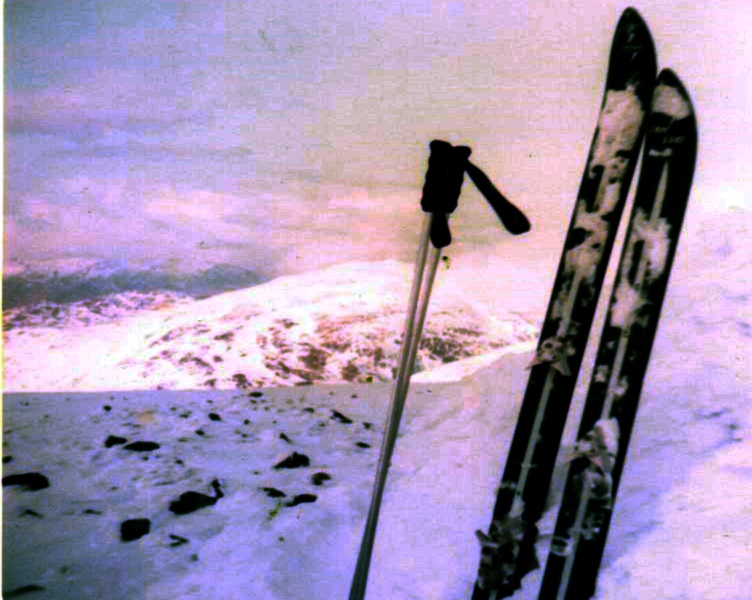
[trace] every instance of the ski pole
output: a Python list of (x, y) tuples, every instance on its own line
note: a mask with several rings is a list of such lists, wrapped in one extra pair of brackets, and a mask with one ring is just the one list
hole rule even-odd
[[(464, 175), (466, 171), (507, 228), (515, 235), (529, 230), (530, 225), (523, 213), (502, 196), (483, 172), (468, 161), (471, 151), (469, 147), (457, 146), (436, 139), (430, 143), (431, 153), (420, 205), (425, 213), (406, 319), (400, 360), (385, 428), (369, 510), (348, 600), (363, 600), (365, 593), (380, 508), (387, 476), (418, 350), (434, 281), (443, 248), (451, 244), (451, 235), (448, 225), (448, 217), (457, 207)], [(429, 241), (432, 246), (429, 261)]]
[[(363, 600), (365, 591), (380, 508), (387, 475), (409, 386), (409, 375), (412, 371), (417, 353), (422, 325), (424, 321), (432, 284), (441, 250), (433, 248), (432, 259), (425, 291), (421, 294), (433, 215), (426, 213), (417, 257), (404, 333), (400, 363), (394, 384), (392, 400), (386, 423), (371, 500), (370, 506), (349, 598), (353, 600)], [(416, 311), (419, 315), (416, 323)]]

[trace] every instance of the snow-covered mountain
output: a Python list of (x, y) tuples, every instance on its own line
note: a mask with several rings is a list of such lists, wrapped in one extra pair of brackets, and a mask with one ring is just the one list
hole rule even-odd
[(262, 282), (262, 278), (254, 272), (240, 266), (228, 264), (217, 264), (187, 272), (178, 265), (165, 262), (134, 264), (113, 260), (76, 260), (71, 259), (29, 264), (16, 262), (6, 265), (3, 283), (3, 309), (17, 309), (14, 314), (23, 314), (22, 308), (43, 310), (47, 307), (59, 308), (68, 304), (82, 302), (106, 304), (109, 297), (128, 292), (147, 295), (157, 293), (166, 293), (194, 297), (208, 296), (226, 291), (250, 287)]
[[(166, 293), (138, 294), (117, 294), (62, 306), (6, 311), (6, 335), (5, 385), (11, 391), (149, 389), (217, 389), (344, 382), (365, 382), (391, 379), (398, 358), (412, 267), (395, 261), (376, 263), (348, 263), (285, 278), (196, 301)], [(416, 370), (421, 371), (535, 339), (537, 327), (520, 314), (491, 312), (457, 294), (434, 293), (422, 338)]]
[(111, 294), (66, 303), (50, 302), (39, 302), (7, 309), (3, 314), (3, 330), (10, 331), (20, 328), (28, 329), (45, 328), (62, 329), (114, 322), (128, 316), (149, 311), (160, 310), (180, 304), (187, 304), (195, 299), (190, 296), (164, 291), (140, 292), (131, 291)]

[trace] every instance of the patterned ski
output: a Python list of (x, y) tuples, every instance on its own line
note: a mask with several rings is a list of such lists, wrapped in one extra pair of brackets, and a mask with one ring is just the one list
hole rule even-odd
[(583, 600), (593, 595), (637, 408), (663, 301), (692, 183), (697, 149), (697, 127), (691, 101), (683, 85), (672, 71), (664, 70), (659, 75), (654, 93), (639, 182), (625, 242), (578, 434), (578, 442), (569, 471), (540, 593), (540, 600)]
[(485, 600), (508, 597), (519, 588), (522, 576), (539, 566), (535, 555), (536, 523), (540, 518), (549, 488), (555, 460), (616, 232), (633, 174), (644, 131), (644, 118), (650, 103), (656, 74), (655, 50), (649, 30), (637, 12), (629, 7), (617, 23), (611, 49), (603, 102), (555, 281), (552, 294), (496, 501), (489, 533), (475, 532), (481, 543), (481, 560), (472, 600)]

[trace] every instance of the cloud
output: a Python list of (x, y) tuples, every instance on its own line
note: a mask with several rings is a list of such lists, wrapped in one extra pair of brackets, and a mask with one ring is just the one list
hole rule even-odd
[[(96, 12), (81, 4), (59, 3), (13, 17), (21, 8), (9, 10), (6, 104), (8, 251), (11, 255), (184, 256), (186, 261), (227, 259), (263, 263), (270, 273), (298, 270), (317, 261), (400, 257), (412, 261), (420, 219), (419, 202), (430, 139), (439, 138), (471, 145), (474, 159), (512, 200), (531, 212), (534, 229), (553, 231), (566, 224), (595, 122), (611, 30), (602, 23), (618, 17), (610, 8), (559, 10), (548, 3), (442, 2), (410, 1), (179, 3), (132, 0), (98, 3)], [(714, 156), (725, 156), (747, 107), (741, 78), (731, 87), (728, 73), (746, 72), (749, 14), (701, 7), (661, 22), (657, 5), (648, 17), (661, 29), (661, 59), (683, 69), (695, 92), (699, 114), (720, 126), (703, 130), (698, 179), (712, 200), (717, 181), (725, 181), (734, 205), (741, 203), (737, 189), (748, 161), (740, 142), (722, 170), (708, 167)], [(489, 208), (466, 182), (460, 208), (451, 221), (457, 250), (504, 238)], [(707, 44), (688, 44), (694, 17), (726, 35), (736, 52), (730, 57), (704, 28)]]

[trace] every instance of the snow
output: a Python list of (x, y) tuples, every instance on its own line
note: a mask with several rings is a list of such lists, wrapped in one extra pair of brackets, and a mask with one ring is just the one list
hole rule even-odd
[[(627, 162), (617, 153), (629, 151), (633, 148), (638, 136), (643, 117), (643, 111), (638, 97), (634, 88), (630, 86), (625, 90), (611, 90), (607, 93), (604, 106), (598, 124), (599, 133), (596, 141), (591, 163), (591, 177), (594, 176), (593, 169), (598, 166), (605, 167), (604, 177), (608, 180), (621, 179)], [(625, 123), (631, 126), (625, 127)]]
[(639, 540), (628, 556), (619, 559), (603, 572), (601, 593), (596, 597), (601, 600), (612, 598), (639, 599), (650, 597), (673, 599), (696, 598), (723, 600), (748, 598), (752, 577), (749, 568), (752, 545), (749, 535), (752, 525), (752, 510), (749, 500), (752, 489), (750, 466), (750, 441), (717, 451), (713, 457), (692, 469), (683, 484), (676, 486), (656, 507), (658, 526)]
[[(634, 223), (635, 241), (644, 241), (648, 258), (647, 270), (649, 279), (656, 279), (663, 274), (670, 245), (670, 226), (665, 219), (655, 217), (650, 218), (643, 211), (638, 209)], [(655, 208), (654, 213), (659, 211), (660, 207)], [(666, 172), (664, 168), (664, 177)]]
[(678, 120), (688, 117), (691, 113), (691, 107), (681, 95), (677, 88), (663, 84), (656, 86), (654, 91), (653, 102), (653, 110), (670, 116)]
[[(588, 238), (582, 243), (567, 251), (567, 269), (580, 275), (584, 280), (589, 281), (594, 278), (598, 261), (602, 255), (605, 242), (608, 238), (609, 230), (609, 223), (601, 218), (613, 210), (613, 206), (605, 206), (601, 203), (601, 209), (593, 213), (587, 211), (586, 203), (580, 199), (578, 203), (578, 213), (576, 217), (576, 225), (587, 232)], [(562, 313), (566, 314), (568, 311), (565, 306), (561, 306)]]
[[(630, 152), (636, 142), (644, 114), (634, 88), (630, 86), (625, 90), (611, 90), (607, 92), (598, 123), (597, 135), (590, 160), (590, 177), (595, 177), (594, 167), (604, 167), (604, 172), (592, 207), (583, 199), (578, 199), (573, 218), (574, 228), (584, 231), (584, 237), (565, 253), (564, 273), (571, 279), (567, 285), (562, 286), (555, 301), (552, 313), (553, 318), (570, 314), (572, 305), (576, 300), (583, 282), (588, 286), (596, 275), (597, 265), (606, 247), (614, 223), (608, 218), (614, 211), (622, 194), (623, 177), (628, 162), (623, 155)], [(574, 324), (565, 319), (559, 323), (558, 338), (571, 337)]]
[[(49, 316), (40, 322), (26, 313), (21, 321), (17, 310), (6, 315), (6, 343), (5, 386), (10, 391), (53, 390), (215, 389), (235, 389), (239, 382), (259, 386), (390, 379), (398, 352), (410, 277), (411, 266), (394, 260), (377, 263), (348, 263), (296, 276), (281, 277), (265, 284), (192, 302), (153, 302), (159, 310), (128, 311), (130, 295), (118, 296), (93, 314), (82, 307), (59, 314), (59, 322), (51, 322)], [(519, 315), (496, 313), (472, 305), (458, 296), (436, 294), (417, 360), (425, 369), (535, 339), (536, 327)], [(35, 369), (41, 345), (48, 359), (44, 370)]]
[(645, 301), (637, 290), (629, 284), (624, 276), (616, 288), (615, 302), (612, 307), (611, 324), (615, 327), (625, 328), (630, 327), (638, 314)]
[(58, 329), (66, 329), (81, 326), (118, 322), (126, 315), (161, 310), (170, 306), (190, 303), (194, 298), (169, 292), (130, 292), (110, 294), (95, 300), (84, 300), (68, 303), (44, 302), (37, 305), (9, 308), (3, 312), (4, 330), (9, 331), (18, 328), (33, 328), (46, 327)]
[[(325, 382), (298, 388), (272, 371), (267, 388), (186, 390), (198, 381), (187, 362), (171, 371), (154, 368), (144, 379), (144, 340), (158, 340), (168, 332), (187, 332), (163, 343), (186, 353), (241, 325), (260, 331), (281, 319), (295, 319), (298, 329), (281, 338), (294, 356), (323, 320), (371, 314), (369, 325), (359, 322), (346, 335), (366, 341), (369, 333), (401, 326), (410, 266), (362, 263), (285, 279), (182, 306), (124, 317), (115, 323), (87, 326), (21, 328), (6, 332), (7, 382), (23, 382), (26, 393), (6, 394), (4, 406), (4, 476), (34, 472), (47, 476), (50, 487), (33, 492), (16, 485), (4, 486), (4, 592), (27, 589), (38, 599), (337, 598), (347, 595), (365, 519), (391, 383)], [(744, 245), (752, 226), (752, 214), (701, 219), (695, 212), (682, 236), (620, 488), (596, 598), (746, 599), (751, 584), (752, 472), (752, 304), (749, 289), (752, 270)], [(509, 332), (493, 327), (508, 322), (513, 334), (530, 325), (497, 312), (495, 322), (484, 321), (476, 299), (460, 304), (437, 286), (426, 330), (463, 309), (484, 328), (485, 346), (472, 336), (459, 337), (472, 356), (414, 376), (383, 503), (366, 597), (460, 599), (468, 598), (480, 558), (476, 529), (486, 530), (533, 354), (531, 340), (510, 335), (517, 348), (488, 348), (490, 338), (502, 343)], [(581, 392), (568, 422), (549, 505), (555, 508), (581, 414)], [(188, 490), (208, 495), (216, 477), (225, 497), (188, 515), (174, 515), (168, 505)], [(120, 541), (120, 523), (130, 519), (150, 519), (151, 531), (136, 541)], [(557, 512), (549, 507), (540, 524), (539, 558), (544, 562)], [(138, 452), (104, 444), (109, 436), (159, 443), (159, 449)], [(261, 373), (250, 354), (216, 377), (229, 385), (234, 368), (243, 364), (247, 374)], [(536, 598), (540, 569), (526, 577), (516, 599)], [(293, 469), (272, 468), (295, 451), (310, 457), (310, 465)], [(285, 506), (302, 493), (316, 495), (315, 501)], [(393, 301), (395, 326), (383, 314)], [(332, 479), (313, 484), (315, 473), (327, 473)], [(264, 487), (285, 492), (285, 497), (271, 498)], [(179, 329), (200, 322), (207, 332)], [(183, 389), (156, 390), (159, 384)], [(332, 410), (353, 420), (344, 423)]]

